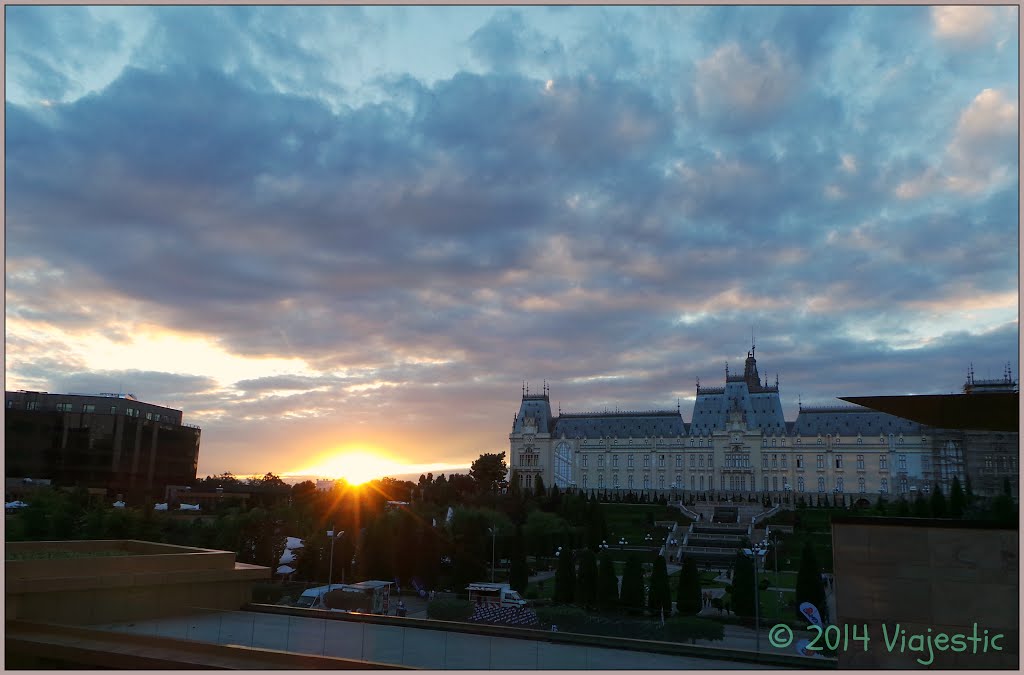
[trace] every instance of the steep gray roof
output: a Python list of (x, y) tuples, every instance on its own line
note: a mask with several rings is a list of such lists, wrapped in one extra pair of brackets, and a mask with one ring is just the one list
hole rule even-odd
[(916, 422), (857, 406), (843, 407), (805, 407), (800, 410), (793, 430), (795, 434), (814, 436), (831, 434), (872, 436), (877, 435), (921, 433), (927, 428)]
[(744, 412), (748, 428), (763, 430), (768, 433), (784, 433), (786, 426), (778, 390), (751, 393), (746, 382), (741, 380), (737, 381), (730, 379), (725, 388), (699, 389), (690, 426), (691, 434), (705, 434), (715, 430), (725, 430), (730, 409), (736, 404)]
[(680, 413), (676, 411), (657, 411), (634, 413), (599, 413), (563, 414), (554, 421), (553, 436), (560, 437), (564, 434), (566, 438), (631, 438), (676, 437), (687, 433)]
[(550, 404), (548, 398), (542, 395), (533, 396), (527, 395), (522, 400), (520, 409), (513, 427), (513, 432), (518, 433), (522, 432), (527, 417), (533, 417), (537, 422), (537, 433), (549, 433), (553, 422), (551, 414)]

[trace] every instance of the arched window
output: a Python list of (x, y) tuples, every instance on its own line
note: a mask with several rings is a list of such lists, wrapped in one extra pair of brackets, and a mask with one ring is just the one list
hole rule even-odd
[(818, 492), (820, 493), (824, 493), (825, 491), (825, 481), (824, 477), (818, 477)]

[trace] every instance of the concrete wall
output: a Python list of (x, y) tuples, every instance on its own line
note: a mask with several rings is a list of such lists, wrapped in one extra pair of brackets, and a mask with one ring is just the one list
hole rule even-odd
[[(1003, 634), (1000, 652), (979, 642), (975, 654), (971, 642), (965, 641), (966, 652), (932, 650), (935, 659), (930, 668), (1018, 668), (1019, 658), (1019, 574), (1018, 561), (1019, 531), (973, 527), (967, 522), (920, 519), (851, 518), (833, 521), (833, 549), (836, 586), (834, 624), (841, 629), (867, 626), (870, 641), (866, 653), (860, 641), (839, 650), (839, 668), (921, 668), (930, 654), (912, 649), (916, 645), (927, 651), (928, 638), (940, 633), (972, 635), (976, 623), (978, 636)], [(908, 642), (915, 633), (926, 636), (919, 646)], [(886, 645), (883, 623), (893, 644), (891, 649)], [(908, 641), (903, 648), (903, 630)]]

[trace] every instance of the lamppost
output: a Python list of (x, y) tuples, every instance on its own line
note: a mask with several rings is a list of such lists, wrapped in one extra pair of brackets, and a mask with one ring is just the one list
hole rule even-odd
[(498, 535), (498, 529), (491, 526), (487, 530), (490, 534), (490, 583), (495, 584), (495, 539)]
[[(328, 583), (329, 591), (333, 580), (333, 560), (335, 544), (338, 534), (343, 535), (344, 531), (337, 533), (334, 528), (332, 523), (332, 529), (326, 533), (331, 540), (331, 548)], [(344, 569), (343, 571), (343, 585), (344, 583)]]
[(605, 540), (601, 540), (603, 541), (598, 545), (599, 550), (602, 553), (606, 552), (609, 548), (609, 546)]
[(624, 537), (620, 537), (620, 538), (618, 543), (620, 547), (620, 551), (628, 542)]
[(747, 557), (752, 559), (754, 568), (754, 591), (755, 613), (755, 652), (759, 655), (759, 597), (758, 574), (758, 563), (766, 553), (767, 549), (763, 542), (752, 549), (744, 548), (742, 553)]

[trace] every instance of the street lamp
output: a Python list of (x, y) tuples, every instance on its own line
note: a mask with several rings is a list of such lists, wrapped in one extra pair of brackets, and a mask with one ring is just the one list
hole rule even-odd
[(743, 554), (747, 557), (753, 559), (754, 571), (753, 577), (754, 581), (755, 619), (755, 652), (759, 654), (759, 599), (758, 572), (758, 560), (762, 560), (768, 549), (764, 546), (765, 542), (763, 542), (752, 549), (747, 548), (743, 549)]
[(607, 551), (609, 548), (609, 546), (605, 540), (601, 540), (603, 541), (598, 545), (598, 547), (602, 553)]
[(619, 544), (621, 550), (628, 542), (624, 537), (620, 537), (618, 544)]
[(495, 548), (496, 528), (492, 526), (493, 527), (487, 528), (492, 536), (492, 561), (491, 570), (492, 584), (495, 580)]
[[(326, 533), (331, 540), (331, 548), (329, 572), (328, 584), (329, 590), (333, 579), (333, 566), (334, 546), (337, 536), (344, 534), (344, 530), (337, 534), (332, 524), (332, 529)], [(343, 579), (342, 583), (344, 584), (344, 568), (343, 571)]]

